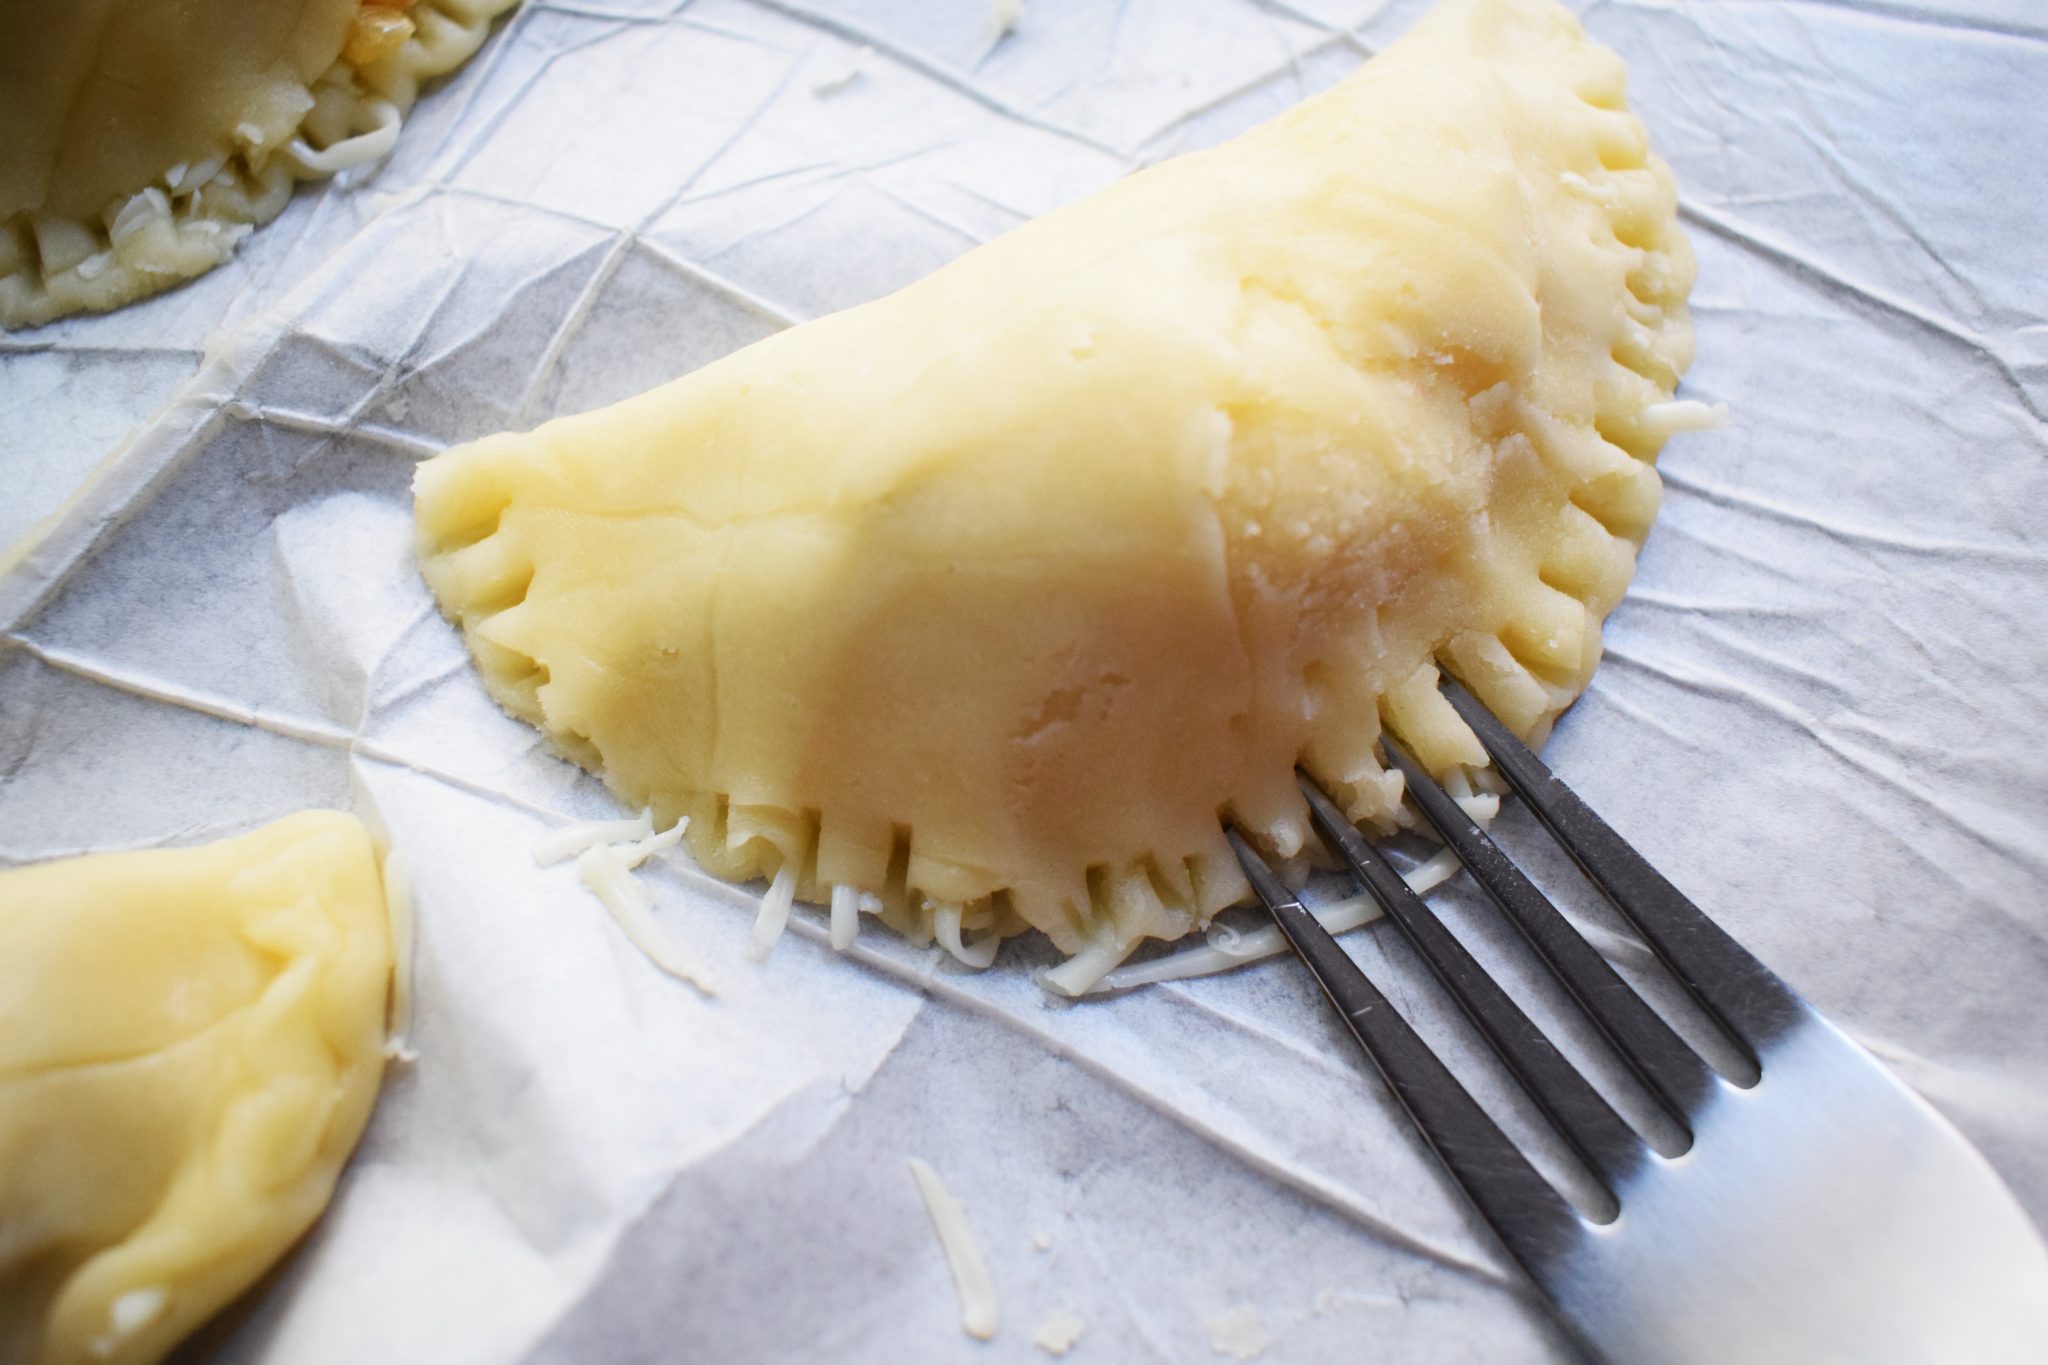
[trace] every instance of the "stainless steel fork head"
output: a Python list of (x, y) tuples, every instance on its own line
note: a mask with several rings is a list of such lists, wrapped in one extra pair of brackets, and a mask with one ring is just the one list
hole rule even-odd
[(1810, 1006), (1800, 1008), (1775, 1037), (1752, 1040), (1762, 1076), (1746, 1090), (1720, 1080), (1689, 1116), (1695, 1143), (1677, 1159), (1648, 1154), (1634, 1175), (1618, 1182), (1619, 1218), (1604, 1227), (1554, 1215), (1505, 1236), (1566, 1321), (1599, 1352), (1615, 1362), (1849, 1362), (2031, 1363), (2048, 1360), (2048, 1250), (1996, 1173), (1951, 1125)]
[(1536, 1172), (1255, 852), (1230, 832), (1255, 890), (1439, 1157), (1584, 1350), (1615, 1365), (2034, 1364), (2048, 1361), (2048, 1247), (1989, 1165), (1952, 1126), (1701, 913), (1541, 765), (1482, 705), (1452, 682), (1445, 690), (1510, 783), (1754, 1066), (1741, 1085), (1714, 1072), (1655, 1015), (1397, 744), (1386, 745), (1420, 808), (1692, 1142), (1681, 1156), (1662, 1156), (1625, 1126), (1312, 783), (1303, 784), (1318, 831), (1370, 890), (1619, 1207), (1604, 1224), (1584, 1217)]

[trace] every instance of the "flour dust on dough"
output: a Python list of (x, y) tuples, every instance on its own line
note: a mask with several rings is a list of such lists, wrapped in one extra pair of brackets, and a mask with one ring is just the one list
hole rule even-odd
[(1624, 67), (1553, 0), (1449, 0), (1354, 77), (1227, 144), (1166, 162), (989, 243), (894, 296), (785, 331), (651, 392), (604, 409), (462, 446), (422, 465), (415, 483), (422, 569), (499, 702), (662, 823), (688, 816), (691, 852), (711, 872), (737, 881), (794, 869), (800, 899), (872, 895), (896, 930), (984, 957), (992, 936), (1039, 929), (1073, 958), (1052, 982), (1081, 990), (1144, 939), (1184, 936), (1246, 893), (1218, 816), (1298, 867), (1312, 838), (1294, 772), (1302, 765), (1376, 830), (1401, 821), (1401, 783), (1376, 750), (1384, 723), (1439, 774), (1487, 761), (1435, 688), (1445, 664), (1523, 735), (1538, 740), (1587, 683), (1659, 498), (1652, 458), (1699, 405), (1671, 401), (1691, 354), (1692, 255), (1676, 224), (1673, 182), (1624, 102)]

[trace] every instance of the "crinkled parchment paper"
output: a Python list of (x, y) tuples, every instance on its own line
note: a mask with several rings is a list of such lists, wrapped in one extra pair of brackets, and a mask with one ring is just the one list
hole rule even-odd
[[(614, 811), (604, 793), (490, 706), (413, 570), (408, 484), (414, 462), (448, 443), (620, 398), (785, 325), (898, 287), (973, 244), (1173, 151), (1219, 139), (1337, 79), (1420, 8), (1358, 0), (1035, 0), (993, 49), (991, 5), (880, 0), (531, 0), (455, 82), (424, 100), (390, 163), (299, 199), (221, 272), (142, 306), (0, 340), (0, 526), (10, 536), (51, 511), (131, 425), (150, 418), (0, 575), (0, 860), (207, 840), (315, 803), (375, 813), (413, 864), (418, 904), (416, 1063), (397, 1068), (328, 1215), (291, 1260), (191, 1353), (237, 1362), (1029, 1360), (1032, 1330), (1057, 1309), (1084, 1320), (1076, 1361), (1211, 1360), (1210, 1322), (1256, 1323), (1274, 1360), (1552, 1361), (1561, 1349), (1291, 963), (1072, 1005), (1045, 998), (1027, 945), (975, 976), (871, 929), (848, 960), (830, 954), (813, 910), (759, 969), (739, 954), (757, 891), (719, 886), (673, 855), (645, 871), (664, 923), (714, 966), (724, 993), (707, 1002), (634, 953), (566, 867), (536, 870), (527, 850), (550, 827)], [(1666, 509), (1610, 631), (1607, 664), (1550, 749), (1560, 770), (1732, 930), (1961, 1124), (2041, 1220), (2048, 1216), (2048, 279), (2041, 262), (2048, 189), (2048, 21), (2026, 4), (1607, 2), (1587, 22), (1630, 60), (1636, 102), (1679, 177), (1701, 261), (1693, 396), (1731, 405), (1732, 427), (1672, 443)], [(1001, 1296), (1002, 1328), (987, 1347), (963, 1337), (944, 1263), (903, 1160), (933, 1162), (976, 1225)], [(1352, 942), (1441, 1037), (1442, 1011), (1379, 925)], [(1483, 918), (1455, 887), (1441, 899), (1455, 923), (1490, 944)]]

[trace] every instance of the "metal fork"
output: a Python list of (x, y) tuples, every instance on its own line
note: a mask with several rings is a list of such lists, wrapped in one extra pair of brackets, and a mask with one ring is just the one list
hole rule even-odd
[(1486, 973), (1319, 787), (1301, 779), (1316, 828), (1416, 949), (1619, 1209), (1608, 1222), (1583, 1216), (1530, 1164), (1237, 830), (1227, 833), (1258, 896), (1439, 1158), (1583, 1351), (1614, 1365), (1937, 1362), (2048, 1362), (2048, 1248), (1984, 1158), (1945, 1120), (1705, 916), (1540, 763), (1487, 709), (1454, 681), (1445, 693), (1512, 787), (1745, 1057), (1733, 1080), (1715, 1071), (1661, 1019), (1394, 740), (1385, 744), (1423, 815), (1552, 970), (1691, 1145), (1678, 1157), (1661, 1156), (1636, 1134)]

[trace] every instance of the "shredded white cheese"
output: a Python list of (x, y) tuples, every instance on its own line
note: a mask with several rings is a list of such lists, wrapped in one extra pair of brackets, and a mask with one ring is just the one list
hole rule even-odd
[(408, 1063), (418, 1058), (409, 1041), (413, 1009), (413, 983), (415, 930), (409, 866), (397, 850), (392, 850), (384, 860), (383, 877), (393, 961), (393, 974), (387, 1022), (386, 1058)]
[(998, 1308), (994, 1287), (984, 1258), (961, 1206), (930, 1164), (912, 1157), (907, 1163), (921, 1195), (947, 1261), (959, 1301), (963, 1330), (982, 1341), (993, 1337), (998, 1321)]
[(990, 17), (990, 35), (987, 46), (990, 51), (1014, 30), (1024, 10), (1024, 0), (994, 0)]
[(1272, 1338), (1255, 1307), (1242, 1305), (1204, 1319), (1212, 1350), (1221, 1355), (1229, 1355), (1240, 1361), (1250, 1360), (1272, 1344)]
[(580, 854), (590, 848), (645, 838), (653, 834), (653, 818), (651, 808), (634, 818), (573, 824), (551, 833), (534, 843), (531, 852), (537, 865), (550, 866)]
[(153, 221), (168, 220), (171, 216), (170, 198), (163, 189), (151, 186), (132, 196), (115, 215), (109, 226), (109, 238), (117, 247)]
[(656, 853), (675, 846), (680, 840), (689, 825), (687, 819), (680, 819), (669, 830), (641, 838), (631, 843), (618, 845), (615, 849), (628, 869), (636, 868), (649, 857)]
[(851, 947), (859, 934), (859, 915), (877, 915), (883, 910), (883, 900), (873, 893), (850, 886), (835, 886), (832, 891), (830, 929), (831, 944), (836, 950), (843, 951)]
[(1041, 1323), (1032, 1337), (1033, 1345), (1055, 1356), (1063, 1356), (1078, 1341), (1085, 1325), (1079, 1317), (1062, 1309), (1049, 1314)]
[(369, 130), (337, 142), (324, 149), (314, 149), (302, 138), (294, 138), (288, 145), (288, 154), (310, 174), (331, 175), (381, 159), (396, 145), (402, 118), (396, 105), (387, 100), (373, 98), (364, 103), (363, 108), (372, 115), (373, 123)]
[(130, 1338), (145, 1328), (159, 1316), (169, 1301), (168, 1290), (160, 1286), (148, 1286), (125, 1292), (112, 1301), (108, 1313), (108, 1331), (94, 1338), (90, 1344), (94, 1354), (109, 1358)]
[(661, 969), (693, 986), (707, 997), (717, 994), (708, 976), (660, 926), (653, 916), (651, 898), (631, 873), (627, 852), (603, 846), (586, 850), (577, 859), (577, 870), (583, 882), (597, 897), (629, 939)]
[(1485, 829), (1497, 815), (1499, 808), (1499, 797), (1495, 794), (1475, 791), (1469, 768), (1462, 765), (1451, 768), (1444, 783), (1444, 789), (1470, 820)]
[(1635, 424), (1638, 430), (1647, 435), (1665, 437), (1684, 432), (1694, 432), (1718, 429), (1726, 424), (1729, 410), (1725, 403), (1710, 404), (1690, 399), (1677, 399), (1647, 404), (1638, 415)]
[(166, 174), (166, 185), (172, 194), (181, 195), (193, 192), (210, 182), (222, 171), (227, 159), (225, 154), (218, 153), (196, 163), (181, 163)]
[(860, 891), (853, 886), (841, 884), (832, 888), (830, 903), (830, 942), (833, 949), (843, 952), (853, 944), (858, 935)]
[(1000, 944), (1000, 934), (992, 932), (973, 945), (964, 944), (962, 933), (963, 908), (959, 904), (940, 902), (933, 905), (934, 933), (941, 946), (959, 962), (977, 970), (987, 969), (993, 962)]
[(1042, 971), (1037, 978), (1042, 987), (1060, 995), (1078, 997), (1095, 989), (1130, 952), (1130, 946), (1113, 941), (1105, 941), (1091, 944), (1058, 966)]
[(786, 928), (793, 903), (798, 871), (795, 858), (785, 857), (761, 903), (749, 940), (747, 954), (754, 961), (764, 961), (770, 954)]
[(706, 996), (716, 994), (708, 975), (654, 919), (652, 899), (631, 872), (648, 858), (677, 844), (688, 827), (688, 819), (679, 819), (669, 830), (654, 833), (652, 810), (643, 810), (636, 818), (575, 824), (553, 832), (533, 845), (532, 856), (543, 867), (575, 855), (580, 879), (594, 893), (629, 939), (661, 969), (691, 984)]
[[(1127, 968), (1115, 970), (1083, 989), (1087, 993), (1106, 993), (1159, 982), (1213, 974), (1288, 951), (1287, 941), (1275, 925), (1244, 933), (1220, 925), (1213, 929), (1205, 946), (1187, 949)], [(1379, 917), (1381, 908), (1368, 896), (1355, 896), (1311, 911), (1332, 935), (1343, 933)], [(1455, 876), (1461, 867), (1453, 853), (1446, 848), (1401, 876), (1419, 896)], [(1057, 985), (1056, 977), (1061, 968), (1044, 974), (1043, 980)]]

